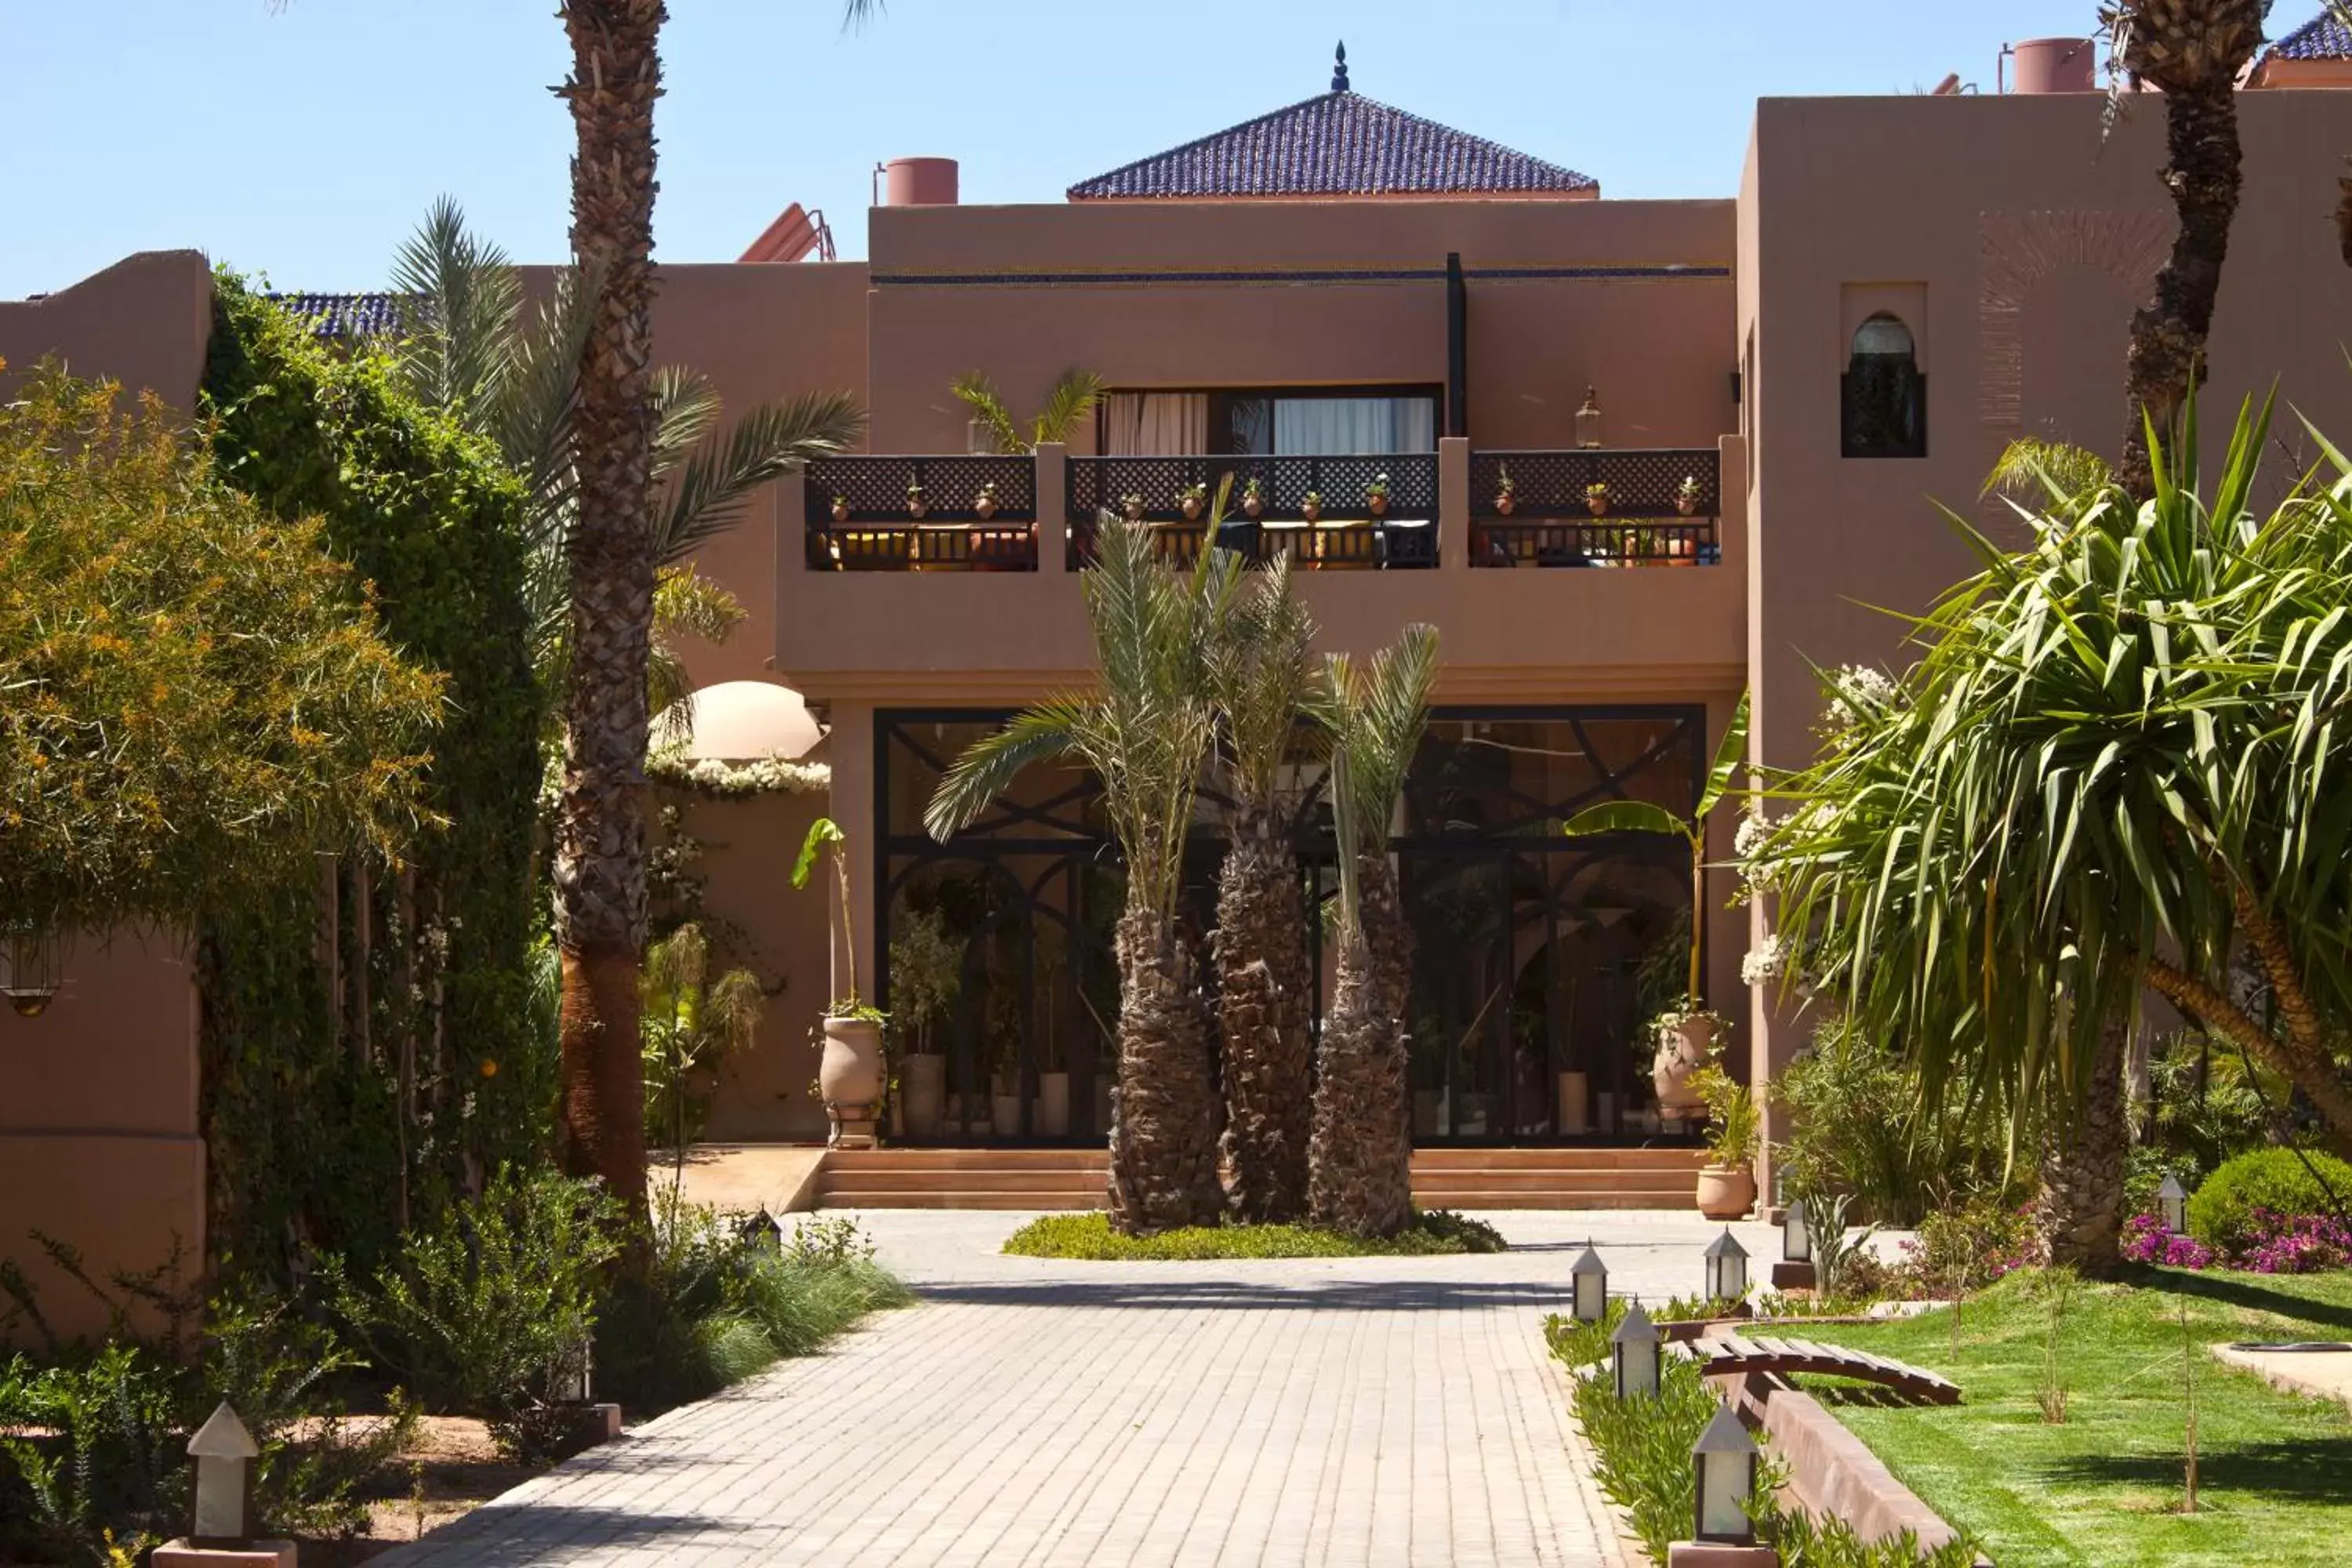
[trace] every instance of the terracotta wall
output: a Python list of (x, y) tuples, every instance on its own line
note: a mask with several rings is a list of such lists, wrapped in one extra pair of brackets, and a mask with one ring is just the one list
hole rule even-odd
[[(42, 1016), (29, 1020), (0, 1008), (0, 1254), (26, 1268), (54, 1329), (68, 1336), (104, 1331), (105, 1309), (51, 1268), (31, 1233), (37, 1231), (77, 1247), (94, 1279), (161, 1266), (179, 1245), (194, 1266), (202, 1260), (205, 1237), (205, 1158), (197, 1130), (195, 990), (177, 942), (121, 933), (110, 940), (84, 936), (68, 951), (65, 988)], [(139, 254), (42, 300), (0, 302), (0, 355), (9, 365), (0, 394), (40, 361), (53, 357), (78, 376), (113, 379), (184, 411), (193, 409), (209, 334), (209, 269), (197, 251)]]
[(828, 808), (824, 795), (767, 795), (739, 801), (714, 801), (668, 795), (682, 805), (682, 828), (704, 846), (696, 871), (704, 878), (706, 922), (720, 963), (750, 968), (772, 994), (751, 1048), (723, 1062), (705, 1132), (711, 1142), (823, 1140), (826, 1124), (822, 1106), (806, 1092), (816, 1073), (817, 1055), (811, 1034), (831, 993), (828, 957), (831, 873), (803, 890), (793, 888), (789, 876), (809, 826)]
[[(2169, 202), (2158, 182), (2165, 125), (2160, 102), (2141, 99), (2102, 147), (2099, 96), (1763, 100), (1741, 195), (1738, 307), (1759, 346), (1748, 412), (1758, 463), (1748, 622), (1760, 756), (1780, 767), (1808, 761), (1819, 704), (1809, 663), (1901, 661), (1899, 626), (1870, 606), (1918, 610), (1971, 569), (1971, 556), (1935, 510), (1939, 500), (1998, 531), (2002, 513), (1977, 500), (1986, 473), (2009, 437), (2030, 433), (2116, 452), (2124, 428), (2123, 359), (2129, 319), (2173, 236)], [(2352, 380), (2342, 348), (2352, 337), (2352, 285), (2330, 217), (2352, 132), (2352, 94), (2259, 91), (2240, 99), (2246, 178), (2214, 327), (2205, 424), (2215, 457), (2242, 396), (2280, 389), (2279, 441), (2306, 459), (2314, 455), (2291, 410), (2299, 409), (2339, 437), (2352, 434)], [(1842, 459), (1838, 394), (1855, 295), (1912, 295), (1928, 380), (1928, 455), (1923, 459)], [(1774, 1026), (1759, 1006), (1775, 1065), (1795, 1047), (1797, 1029)]]

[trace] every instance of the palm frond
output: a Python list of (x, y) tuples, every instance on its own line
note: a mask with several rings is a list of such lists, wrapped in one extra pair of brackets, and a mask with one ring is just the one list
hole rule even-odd
[(1034, 763), (1067, 755), (1080, 749), (1091, 718), (1087, 699), (1065, 697), (1034, 706), (961, 753), (943, 776), (924, 813), (925, 826), (941, 843), (978, 820), (992, 802), (1008, 791), (1022, 772)]
[(656, 521), (656, 557), (664, 563), (677, 563), (705, 541), (738, 523), (751, 495), (764, 485), (802, 469), (810, 461), (845, 450), (862, 437), (866, 417), (854, 397), (845, 393), (822, 393), (755, 407), (737, 420), (722, 439), (698, 445), (674, 476), (667, 503)]
[(481, 434), (491, 434), (507, 378), (513, 368), (513, 324), (521, 299), (520, 278), (503, 250), (469, 232), (457, 202), (446, 195), (436, 199), (417, 229), (396, 251), (391, 282), (401, 300), (401, 336), (394, 359), (400, 376), (413, 395)]
[(950, 384), (950, 394), (971, 409), (974, 417), (988, 429), (997, 452), (1004, 456), (1028, 451), (991, 380), (982, 372), (975, 370), (960, 374)]
[(1056, 379), (1044, 409), (1034, 419), (1032, 447), (1047, 443), (1066, 443), (1082, 420), (1091, 414), (1101, 398), (1103, 388), (1102, 377), (1091, 371), (1072, 367)]
[(2022, 436), (2010, 441), (1987, 479), (1982, 494), (1998, 493), (2021, 504), (2047, 503), (2101, 491), (2114, 482), (2113, 467), (2095, 452), (2068, 443)]
[(572, 423), (577, 407), (577, 370), (597, 290), (593, 273), (569, 268), (557, 274), (552, 295), (514, 324), (511, 363), (487, 431), (509, 468), (524, 481), (529, 496), (532, 542), (559, 550), (577, 504), (577, 485), (571, 447)]
[(1567, 837), (1584, 837), (1627, 832), (1664, 835), (1687, 838), (1693, 830), (1691, 823), (1657, 805), (1642, 801), (1621, 800), (1602, 803), (1582, 810), (1565, 823), (1562, 830)]

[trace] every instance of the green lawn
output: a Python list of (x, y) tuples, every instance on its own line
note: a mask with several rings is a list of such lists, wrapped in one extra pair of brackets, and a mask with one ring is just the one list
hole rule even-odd
[[(1965, 1402), (1958, 1407), (1895, 1408), (1815, 1379), (1807, 1383), (1908, 1485), (1947, 1519), (1976, 1533), (2000, 1567), (2262, 1564), (2266, 1568), (2352, 1563), (2352, 1414), (2342, 1403), (2289, 1396), (2210, 1357), (2206, 1344), (2242, 1339), (2352, 1339), (2352, 1272), (2288, 1277), (2136, 1269), (2126, 1285), (2079, 1286), (2062, 1330), (2060, 1364), (2070, 1399), (2063, 1425), (2045, 1424), (2038, 1403), (2049, 1318), (2033, 1276), (2014, 1276), (1963, 1308), (1960, 1351), (1953, 1356), (1948, 1311), (1901, 1323), (1824, 1329), (1811, 1337), (1896, 1357), (1942, 1372), (1961, 1385)], [(2182, 1515), (2184, 1396), (2179, 1308), (2185, 1299), (2197, 1350), (2200, 1512)]]

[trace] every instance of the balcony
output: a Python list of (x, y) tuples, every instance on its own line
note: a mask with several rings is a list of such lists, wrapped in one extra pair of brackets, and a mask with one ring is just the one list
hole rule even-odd
[(908, 571), (1034, 572), (1037, 568), (1037, 463), (1028, 456), (845, 456), (812, 462), (805, 476), (806, 560), (811, 571)]
[[(1088, 679), (1095, 657), (1077, 574), (1090, 557), (1103, 510), (1150, 525), (1171, 566), (1198, 560), (1217, 485), (1233, 475), (1227, 516), (1216, 540), (1255, 565), (1290, 562), (1328, 648), (1365, 650), (1385, 645), (1410, 621), (1438, 626), (1444, 643), (1448, 701), (1499, 703), (1673, 700), (1737, 688), (1746, 668), (1749, 550), (1740, 437), (1727, 436), (1718, 450), (1476, 451), (1462, 438), (1443, 438), (1433, 455), (1074, 458), (1056, 447), (1013, 457), (885, 456), (830, 458), (779, 496), (774, 671), (813, 700), (908, 706), (1014, 705)], [(1586, 503), (1591, 485), (1608, 486), (1601, 516)], [(1386, 506), (1373, 508), (1383, 473)]]

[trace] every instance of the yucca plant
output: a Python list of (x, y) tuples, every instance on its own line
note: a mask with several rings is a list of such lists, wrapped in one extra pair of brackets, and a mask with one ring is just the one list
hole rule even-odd
[(1118, 1083), (1110, 1139), (1109, 1210), (1114, 1226), (1132, 1236), (1216, 1222), (1222, 1205), (1215, 1147), (1216, 1100), (1212, 1078), (1208, 1022), (1190, 952), (1175, 920), (1194, 797), (1217, 733), (1207, 670), (1214, 631), (1232, 612), (1240, 582), (1241, 558), (1226, 551), (1205, 551), (1190, 574), (1173, 574), (1160, 565), (1149, 528), (1104, 513), (1099, 521), (1096, 561), (1080, 574), (1097, 664), (1097, 684), (1033, 706), (957, 758), (925, 809), (926, 826), (943, 841), (976, 819), (1034, 763), (1072, 756), (1093, 769), (1124, 865), (1127, 900), (1115, 941), (1120, 984)]
[(1438, 637), (1434, 627), (1412, 624), (1393, 645), (1361, 665), (1343, 655), (1328, 656), (1317, 709), (1332, 738), (1330, 788), (1339, 876), (1339, 960), (1333, 997), (1322, 1026), (1309, 1151), (1309, 1214), (1316, 1224), (1361, 1236), (1391, 1237), (1412, 1222), (1406, 1010), (1412, 984), (1411, 937), (1389, 851), (1391, 823), (1423, 732), (1437, 668)]
[[(1309, 795), (1303, 781), (1323, 747), (1321, 729), (1301, 727), (1317, 672), (1310, 658), (1315, 624), (1295, 588), (1286, 557), (1277, 557), (1242, 594), (1213, 641), (1207, 669), (1220, 738), (1217, 774), (1225, 801), (1226, 853), (1220, 870), (1215, 957), (1226, 1120), (1223, 1141), (1230, 1213), (1247, 1223), (1295, 1221), (1306, 1211), (1312, 1058), (1311, 986), (1301, 874), (1293, 839), (1299, 811)], [(1214, 538), (1225, 514), (1229, 477), (1212, 510), (1208, 537)]]
[[(1810, 973), (1846, 1002), (1862, 1026), (1909, 1053), (1931, 1104), (1955, 1086), (2005, 1101), (2016, 1126), (2037, 1101), (2050, 1110), (2043, 1171), (2053, 1258), (2094, 1272), (2113, 1266), (2121, 1215), (2123, 1043), (2143, 984), (2292, 1079), (2343, 1147), (2352, 1148), (2352, 1104), (2341, 1053), (2352, 1016), (2352, 776), (2338, 730), (2352, 697), (2352, 466), (2326, 491), (2296, 489), (2266, 519), (2249, 508), (2270, 410), (2245, 406), (2210, 498), (2200, 491), (2193, 397), (2177, 446), (2150, 430), (2157, 492), (2144, 503), (2109, 481), (2074, 490), (2051, 477), (2039, 510), (2019, 509), (2033, 543), (2006, 554), (1953, 515), (1984, 567), (1915, 624), (1923, 658), (1894, 698), (1864, 707), (1819, 763), (1775, 790), (1797, 805), (1750, 857)], [(2231, 979), (2240, 961), (2259, 973), (2278, 1024)]]

